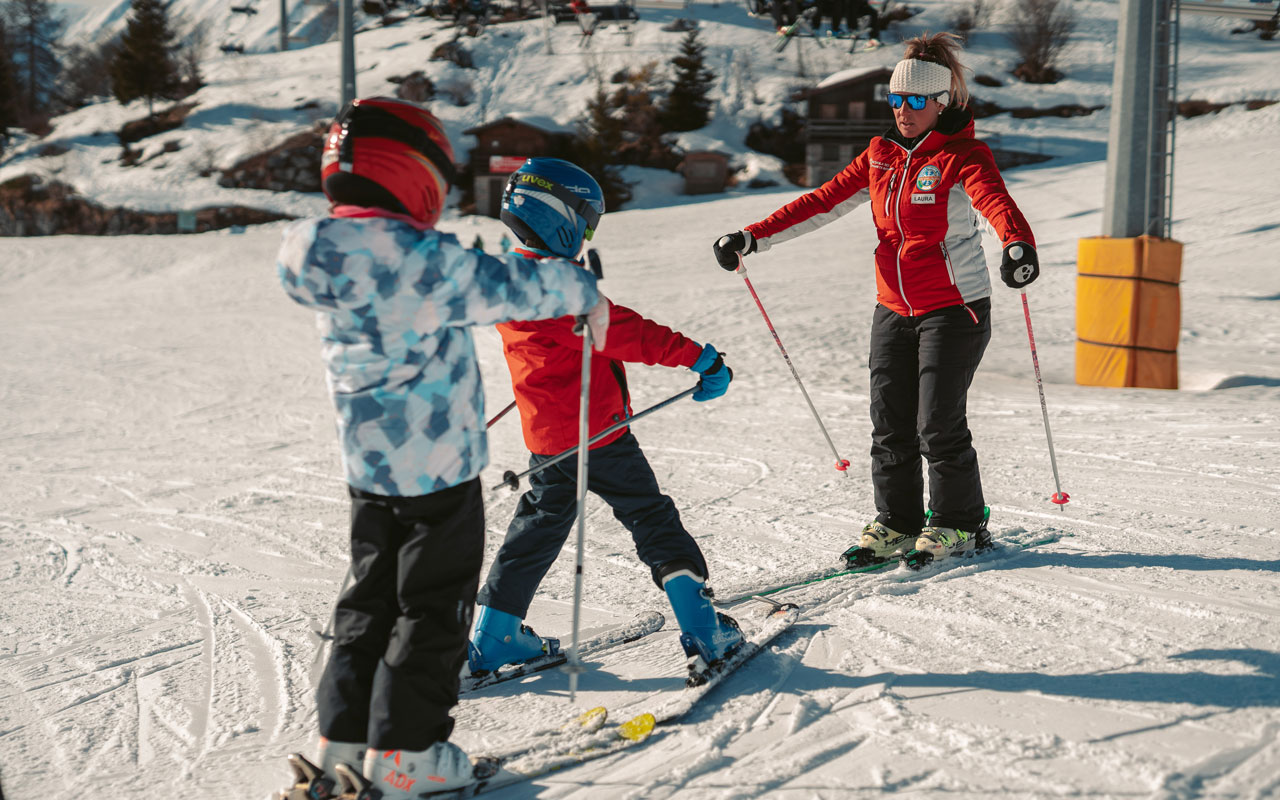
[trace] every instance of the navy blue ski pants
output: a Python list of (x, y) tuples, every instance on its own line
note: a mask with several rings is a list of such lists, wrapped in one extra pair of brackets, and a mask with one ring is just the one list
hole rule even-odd
[[(476, 601), (480, 604), (524, 619), (537, 588), (559, 554), (576, 520), (577, 478), (576, 458), (568, 458), (529, 476), (529, 489), (520, 497), (514, 517)], [(673, 501), (661, 492), (652, 469), (630, 430), (619, 439), (588, 452), (588, 489), (603, 499), (611, 508), (615, 517), (632, 535), (639, 559), (651, 568), (655, 584), (661, 587), (660, 568), (669, 562), (686, 561), (706, 578), (707, 566), (699, 546), (683, 526)], [(534, 454), (529, 457), (531, 468), (552, 457)]]
[(870, 412), (872, 424), (872, 476), (878, 521), (901, 533), (917, 534), (924, 522), (922, 456), (928, 463), (929, 507), (935, 513), (930, 524), (973, 531), (982, 524), (984, 504), (978, 462), (967, 420), (967, 392), (991, 336), (989, 299), (982, 299), (907, 318), (877, 304), (874, 316), (870, 344)]
[(479, 479), (419, 497), (387, 497), (351, 488), (351, 581), (337, 601), (334, 626), (334, 647), (316, 692), (320, 734), (334, 742), (365, 742), (377, 749), (425, 750), (435, 742), (449, 739), (454, 722), (448, 713), (457, 702), (461, 666), (464, 661), (484, 549), (484, 510)]

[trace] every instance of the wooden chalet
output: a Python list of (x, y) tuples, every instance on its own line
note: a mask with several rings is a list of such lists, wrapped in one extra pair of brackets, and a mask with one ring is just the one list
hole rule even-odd
[(474, 189), (477, 213), (496, 218), (500, 215), (501, 196), (508, 176), (522, 165), (528, 157), (561, 157), (574, 134), (573, 129), (559, 124), (549, 118), (530, 116), (506, 116), (500, 119), (466, 130), (465, 134), (475, 136), (478, 145), (470, 151), (469, 162), (474, 179)]
[(883, 133), (894, 124), (892, 111), (887, 102), (888, 84), (892, 71), (886, 68), (864, 68), (835, 73), (812, 88), (799, 93), (795, 99), (807, 102), (807, 112), (805, 160), (807, 185), (813, 188), (833, 177), (866, 148), (872, 138)]
[(684, 194), (690, 195), (723, 192), (728, 178), (728, 155), (713, 151), (691, 151), (686, 154), (678, 169), (684, 178)]

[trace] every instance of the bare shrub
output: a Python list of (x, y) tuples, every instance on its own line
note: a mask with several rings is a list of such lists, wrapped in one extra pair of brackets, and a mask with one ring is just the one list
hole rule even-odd
[(995, 0), (971, 0), (956, 7), (948, 20), (948, 29), (958, 35), (962, 40), (967, 42), (971, 33), (975, 30), (982, 30), (989, 24), (995, 4)]
[(430, 100), (435, 94), (436, 90), (433, 82), (420, 69), (406, 76), (396, 76), (388, 78), (389, 82), (397, 85), (395, 96), (400, 99), (418, 103), (424, 103)]
[(474, 62), (470, 52), (456, 38), (449, 42), (441, 44), (434, 49), (429, 60), (435, 61), (442, 60), (451, 62), (465, 69), (475, 69)]
[(1055, 83), (1064, 76), (1054, 65), (1067, 44), (1076, 24), (1075, 14), (1065, 0), (1016, 0), (1012, 10), (1012, 28), (1009, 38), (1022, 60), (1012, 73), (1028, 83)]
[(449, 99), (455, 106), (464, 107), (472, 103), (475, 98), (475, 91), (471, 81), (459, 76), (455, 76), (441, 81), (436, 87), (436, 93)]
[(119, 47), (118, 38), (112, 38), (99, 45), (93, 46), (71, 45), (66, 51), (63, 71), (60, 77), (60, 98), (69, 108), (80, 108), (99, 98), (109, 98), (111, 94), (110, 66)]

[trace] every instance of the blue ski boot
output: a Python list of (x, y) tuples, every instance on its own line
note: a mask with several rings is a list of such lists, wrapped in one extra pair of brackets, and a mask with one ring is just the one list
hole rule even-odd
[(663, 586), (682, 632), (680, 642), (686, 654), (691, 675), (702, 675), (708, 668), (716, 665), (739, 648), (745, 640), (736, 621), (732, 618), (714, 610), (703, 578), (690, 569), (679, 569), (662, 576)]
[(560, 652), (559, 639), (540, 637), (515, 616), (486, 606), (481, 606), (471, 640), (468, 645), (468, 663), (472, 674), (484, 674), (507, 664), (519, 664), (544, 655), (552, 655)]

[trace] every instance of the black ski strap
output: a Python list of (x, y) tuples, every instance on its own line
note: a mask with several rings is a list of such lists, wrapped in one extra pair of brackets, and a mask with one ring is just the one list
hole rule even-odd
[(457, 173), (454, 165), (443, 149), (433, 141), (425, 131), (393, 114), (382, 109), (365, 105), (348, 104), (335, 121), (340, 127), (339, 163), (343, 171), (350, 171), (353, 157), (354, 139), (364, 137), (381, 138), (399, 142), (417, 151), (433, 165), (450, 185), (456, 184)]

